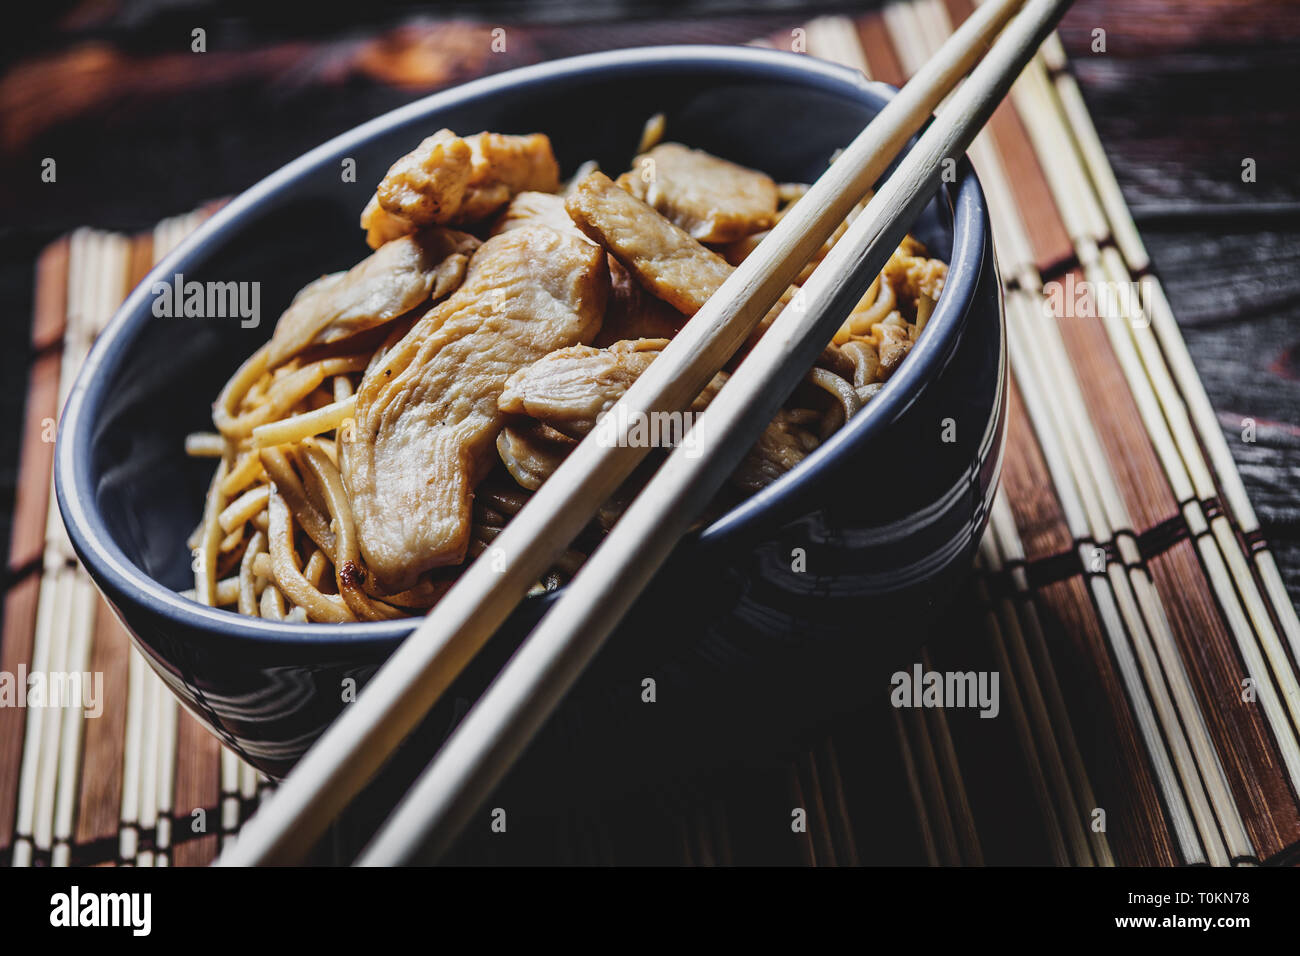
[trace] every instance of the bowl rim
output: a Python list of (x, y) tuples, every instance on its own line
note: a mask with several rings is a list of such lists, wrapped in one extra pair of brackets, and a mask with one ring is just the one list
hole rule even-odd
[[(792, 52), (750, 47), (702, 44), (654, 46), (597, 52), (512, 69), (441, 90), (373, 118), (330, 139), (279, 168), (231, 200), (168, 253), (129, 294), (94, 343), (68, 395), (61, 414), (55, 457), (54, 492), (70, 541), (99, 586), (116, 601), (118, 594), (188, 631), (218, 632), (226, 639), (263, 645), (327, 645), (332, 649), (394, 646), (418, 623), (419, 618), (339, 624), (272, 621), (200, 605), (167, 588), (135, 565), (114, 541), (96, 507), (89, 457), (77, 452), (89, 444), (94, 417), (87, 410), (97, 407), (107, 386), (101, 371), (123, 346), (118, 344), (143, 318), (153, 279), (176, 272), (177, 264), (241, 227), (243, 217), (261, 202), (306, 175), (325, 160), (422, 116), (533, 83), (580, 79), (591, 74), (700, 69), (759, 79), (762, 75), (840, 94), (855, 91), (882, 106), (896, 90), (856, 70)], [(963, 157), (951, 187), (953, 239), (947, 282), (926, 329), (903, 364), (862, 413), (838, 431), (790, 473), (731, 509), (696, 536), (698, 546), (714, 549), (743, 537), (827, 477), (837, 453), (849, 444), (867, 440), (902, 414), (947, 362), (980, 281), (989, 227), (983, 195), (968, 159)]]

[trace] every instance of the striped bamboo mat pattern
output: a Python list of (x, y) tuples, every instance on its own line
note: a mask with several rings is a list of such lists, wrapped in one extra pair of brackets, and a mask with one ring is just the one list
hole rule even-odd
[[(1056, 38), (1049, 41), (969, 153), (988, 195), (1004, 286), (1013, 377), (1003, 481), (973, 579), (922, 652), (899, 661), (899, 670), (996, 671), (1000, 676), (1002, 714), (986, 721), (973, 710), (891, 709), (881, 699), (808, 735), (796, 751), (557, 819), (512, 818), (508, 836), (482, 828), (467, 834), (453, 856), (456, 862), (618, 864), (972, 864), (1151, 865), (1291, 863), (1300, 855), (1300, 627), (1227, 446)], [(179, 710), (137, 654), (71, 554), (49, 497), (52, 428), (61, 397), (94, 335), (149, 264), (206, 214), (203, 210), (137, 238), (83, 230), (47, 249), (39, 265), (34, 352), (0, 656), (0, 671), (78, 669), (103, 672), (105, 713), (95, 720), (70, 712), (0, 708), (0, 850), (13, 864), (202, 864), (232, 835), (269, 786)], [(970, 11), (970, 0), (918, 0), (852, 19), (826, 18), (754, 42), (837, 61), (898, 86)], [(1097, 316), (1082, 316), (1072, 289), (1132, 290), (1097, 303)]]
[(51, 486), (55, 417), (89, 348), (128, 291), (146, 275), (150, 267), (213, 211), (208, 209), (161, 222), (151, 234), (131, 237), (84, 228), (47, 248), (38, 261), (29, 389), (9, 560), (0, 671), (10, 674), (57, 672), (102, 674), (101, 713), (87, 717), (83, 708), (0, 707), (0, 849), (12, 865), (190, 865), (206, 863), (250, 814), (266, 782), (183, 711), (130, 642), (127, 634), (75, 558), (60, 521)]

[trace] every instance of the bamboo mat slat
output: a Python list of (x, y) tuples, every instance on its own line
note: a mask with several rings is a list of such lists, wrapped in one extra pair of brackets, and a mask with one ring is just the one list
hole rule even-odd
[[(966, 864), (1153, 865), (1254, 863), (1290, 858), (1300, 849), (1299, 624), (1208, 401), (1058, 42), (1053, 36), (969, 152), (990, 202), (1007, 303), (1012, 368), (1002, 485), (973, 577), (924, 648), (898, 667), (999, 673), (1002, 714), (990, 721), (969, 710), (893, 710), (879, 698), (807, 735), (802, 748), (767, 765), (731, 768), (690, 783), (512, 828), (511, 839), (466, 837), (455, 858), (480, 863), (751, 865)], [(178, 707), (72, 557), (50, 502), (51, 422), (86, 349), (123, 294), (212, 209), (163, 221), (150, 235), (126, 236), (84, 229), (49, 246), (38, 261), (27, 403), (5, 598), (0, 670), (83, 665), (105, 676), (101, 717), (0, 707), (0, 854), (14, 864), (203, 865), (236, 835), (269, 785)], [(913, 0), (858, 17), (821, 17), (797, 34), (780, 32), (751, 42), (836, 61), (898, 86), (972, 9), (970, 0)], [(1136, 287), (1140, 297), (1086, 317), (1061, 309), (1061, 292), (1086, 284)]]
[(66, 297), (69, 242), (61, 240), (48, 247), (38, 260), (33, 324), (31, 341), (35, 358), (29, 370), (29, 381), (14, 507), (8, 567), (11, 576), (20, 575), (40, 561), (44, 549), (46, 519), (54, 445), (51, 424), (57, 419), (59, 408), (59, 377), (61, 340), (66, 323)]
[[(32, 362), (9, 568), (11, 584), (6, 595), (4, 640), (0, 647), (0, 669), (11, 674), (39, 669), (81, 671), (103, 676), (102, 714), (86, 719), (80, 709), (0, 708), (0, 850), (11, 864), (166, 865), (170, 860), (178, 817), (184, 829), (182, 859), (191, 866), (207, 863), (215, 856), (219, 811), (215, 782), (221, 758), (219, 744), (188, 715), (181, 722), (179, 706), (132, 647), (128, 634), (73, 557), (50, 497), (53, 421), (76, 369), (119, 301), (152, 268), (158, 235), (131, 237), (82, 229), (48, 248), (38, 262)], [(170, 247), (211, 213), (209, 208), (159, 226)], [(231, 826), (236, 829), (252, 810), (252, 803), (239, 802)], [(198, 833), (194, 809), (211, 818), (210, 829)]]
[(89, 721), (85, 738), (82, 772), (83, 783), (76, 841), (77, 846), (115, 848), (121, 807), (120, 786), (123, 772), (126, 714), (126, 695), (119, 693), (109, 693), (107, 689), (119, 689), (126, 686), (128, 661), (131, 652), (129, 635), (107, 603), (101, 597), (97, 603), (94, 646), (90, 670), (104, 674), (105, 697), (103, 702), (104, 712), (99, 718)]
[[(38, 575), (30, 575), (10, 588), (5, 599), (3, 642), (0, 646), (0, 665), (6, 674), (23, 674), (30, 665), (41, 581)], [(17, 786), (25, 741), (25, 710), (15, 707), (0, 708), (0, 849), (7, 853), (13, 845), (17, 808)]]
[(1079, 716), (1081, 747), (1096, 784), (1096, 806), (1107, 809), (1108, 834), (1120, 865), (1170, 865), (1180, 862), (1149, 761), (1142, 745), (1121, 679), (1110, 658), (1100, 624), (1090, 606), (1087, 588), (1081, 578), (1076, 577), (1037, 589), (1033, 600), (1043, 615), (1045, 631), (1053, 637), (1052, 653), (1062, 663), (1061, 672), (1068, 675), (1064, 689), (1071, 712)]

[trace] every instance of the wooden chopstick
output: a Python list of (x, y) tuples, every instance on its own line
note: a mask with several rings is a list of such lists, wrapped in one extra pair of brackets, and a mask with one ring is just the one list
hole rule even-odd
[[(493, 543), (505, 564), (475, 562), (372, 680), (343, 716), (326, 732), (218, 862), (231, 865), (287, 863), (301, 859), (334, 816), (355, 796), (555, 559), (648, 452), (633, 442), (583, 441)], [(892, 160), (950, 90), (981, 57), (1023, 0), (992, 0), (955, 33), (944, 51), (879, 113), (807, 194), (724, 284), (620, 400), (628, 414), (613, 417), (628, 426), (649, 413), (685, 409), (746, 338), (821, 245), (885, 171)]]
[(360, 858), (364, 865), (387, 865), (435, 858), (445, 851), (479, 803), (505, 773), (713, 495), (814, 360), (838, 324), (883, 265), (939, 182), (942, 161), (964, 151), (1068, 5), (1068, 0), (1031, 0), (874, 197), (803, 287), (806, 309), (787, 308), (780, 314), (695, 425), (704, 453), (690, 457), (680, 448), (670, 456), (556, 603), (449, 739)]

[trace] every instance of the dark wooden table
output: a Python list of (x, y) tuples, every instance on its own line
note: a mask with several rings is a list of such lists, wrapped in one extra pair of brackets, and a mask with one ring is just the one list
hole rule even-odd
[[(42, 3), (30, 27), (9, 30), (0, 43), (6, 66), (0, 79), (0, 277), (6, 345), (0, 352), (0, 540), (8, 540), (24, 396), (34, 255), (46, 242), (79, 225), (139, 230), (209, 199), (238, 192), (306, 149), (369, 117), (471, 75), (580, 52), (662, 42), (733, 42), (799, 24), (812, 14), (871, 6), (765, 0), (489, 3), (338, 8), (314, 4), (302, 18), (248, 4), (130, 0), (108, 3)], [(1280, 0), (1078, 0), (1061, 32), (1112, 162), (1166, 287), (1294, 599), (1300, 598), (1300, 161), (1300, 103), (1300, 6)], [(493, 54), (483, 39), (495, 25), (507, 25), (507, 51)], [(58, 181), (41, 183), (41, 160), (56, 157)], [(206, 29), (206, 53), (191, 52), (192, 30)], [(1256, 442), (1242, 440), (1245, 419), (1257, 422)], [(1243, 181), (1243, 161), (1254, 160), (1255, 181)]]

